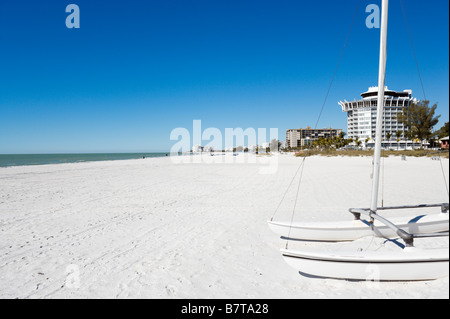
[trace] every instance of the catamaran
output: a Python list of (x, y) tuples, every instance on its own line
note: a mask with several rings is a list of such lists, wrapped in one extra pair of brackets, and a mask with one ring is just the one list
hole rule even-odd
[[(288, 240), (292, 239), (315, 242), (348, 242), (347, 247), (340, 245), (338, 250), (334, 247), (322, 247), (311, 249), (282, 249), (281, 253), (286, 262), (300, 272), (306, 274), (321, 277), (360, 280), (398, 281), (431, 280), (449, 276), (449, 247), (424, 249), (415, 247), (415, 241), (424, 238), (449, 237), (449, 203), (398, 206), (390, 207), (377, 207), (380, 177), (382, 128), (387, 49), (388, 10), (389, 0), (382, 0), (380, 38), (380, 56), (379, 61), (377, 114), (374, 155), (373, 176), (371, 200), (369, 208), (349, 208), (350, 213), (354, 216), (353, 220), (338, 222), (295, 223), (289, 222), (268, 221), (269, 227), (281, 237)], [(362, 240), (369, 237), (377, 237), (395, 240), (396, 245), (389, 249), (372, 251), (365, 250), (354, 244), (358, 240)], [(411, 216), (406, 218), (386, 219), (380, 215), (380, 211), (387, 210), (410, 209), (434, 209), (440, 208), (439, 212), (432, 214)], [(398, 243), (400, 239), (404, 244)]]

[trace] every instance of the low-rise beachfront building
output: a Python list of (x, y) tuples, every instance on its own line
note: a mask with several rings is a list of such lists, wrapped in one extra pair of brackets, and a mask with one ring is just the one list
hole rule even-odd
[(296, 148), (301, 147), (303, 148), (312, 145), (312, 143), (320, 138), (326, 138), (330, 137), (339, 136), (343, 129), (323, 128), (325, 129), (311, 129), (309, 126), (305, 129), (300, 128), (298, 129), (288, 129), (286, 132), (286, 147), (291, 148)]
[(212, 152), (214, 152), (214, 148), (211, 146), (194, 145), (192, 148), (192, 152), (195, 153)]
[[(374, 145), (376, 129), (376, 119), (377, 109), (378, 87), (370, 87), (367, 92), (361, 93), (361, 100), (348, 101), (344, 100), (339, 102), (343, 112), (347, 112), (347, 137), (356, 140), (358, 139), (369, 147)], [(397, 121), (397, 114), (401, 112), (404, 107), (408, 107), (414, 102), (418, 100), (412, 97), (412, 90), (397, 91), (393, 91), (385, 87), (385, 96), (384, 98), (385, 104), (383, 116), (382, 142), (383, 147), (388, 147), (404, 149), (413, 146), (413, 142), (404, 140), (404, 134), (406, 129), (403, 124)], [(400, 139), (396, 136), (397, 132), (402, 132)]]
[(196, 153), (200, 153), (204, 151), (204, 147), (200, 145), (194, 145), (192, 148), (192, 152)]

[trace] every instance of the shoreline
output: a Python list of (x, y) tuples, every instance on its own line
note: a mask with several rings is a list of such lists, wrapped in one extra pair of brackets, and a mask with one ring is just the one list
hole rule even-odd
[[(190, 157), (205, 158), (222, 156), (229, 157), (234, 156), (264, 158), (275, 156), (309, 157), (373, 157), (372, 151), (368, 150), (343, 151), (331, 150), (309, 150), (297, 152), (281, 152), (256, 154), (251, 152), (239, 152), (187, 153), (179, 154), (175, 156), (168, 153), (78, 153), (56, 154), (0, 154), (0, 169), (5, 168), (29, 166), (55, 165), (66, 164), (105, 162), (128, 160), (135, 160), (153, 158)], [(382, 157), (396, 157), (427, 158), (438, 157), (444, 159), (449, 159), (449, 151), (439, 151), (441, 152), (423, 150), (405, 151), (391, 151), (382, 151)], [(35, 156), (40, 156), (49, 157), (56, 156), (54, 160), (50, 162), (33, 163), (27, 162), (20, 164), (10, 163), (6, 164), (2, 163), (2, 156), (26, 157)], [(80, 157), (80, 159), (71, 159), (61, 161), (58, 157), (65, 157), (66, 155)], [(81, 158), (86, 155), (89, 156), (99, 156), (98, 159)], [(105, 156), (110, 156), (113, 158), (105, 158)], [(181, 162), (191, 162), (189, 160)], [(174, 162), (180, 162), (179, 159)], [(207, 162), (211, 162), (209, 159)]]
[(106, 161), (125, 160), (132, 159), (149, 158), (168, 157), (168, 153), (159, 152), (157, 153), (73, 153), (51, 154), (0, 154), (0, 168), (9, 167), (32, 166), (73, 163), (96, 162)]
[[(116, 161), (125, 160), (167, 157), (168, 158), (175, 156), (170, 153), (158, 152), (156, 153), (83, 153), (27, 154), (0, 154), (0, 169), (4, 168), (28, 166), (54, 165), (65, 164)], [(334, 157), (373, 157), (373, 152), (370, 150), (347, 150), (343, 151), (331, 149), (333, 150), (310, 150), (295, 152), (265, 153), (257, 154), (250, 152), (237, 152), (187, 153), (179, 154), (175, 157), (185, 156), (206, 158), (210, 156), (238, 156), (236, 155), (263, 157), (269, 157), (275, 155), (289, 155), (297, 157), (309, 157), (313, 156)], [(384, 157), (433, 157), (437, 156), (445, 159), (449, 159), (449, 151), (421, 150), (383, 150), (381, 155)], [(5, 161), (7, 157), (17, 158), (24, 163), (19, 164), (13, 163)], [(27, 158), (40, 157), (46, 162), (36, 163), (32, 163), (30, 159), (25, 159)]]

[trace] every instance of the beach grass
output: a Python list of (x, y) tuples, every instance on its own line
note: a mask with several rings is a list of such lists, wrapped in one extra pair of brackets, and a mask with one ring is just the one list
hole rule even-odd
[[(322, 150), (316, 149), (318, 150), (304, 150), (296, 153), (295, 155), (298, 157), (321, 156), (328, 156), (326, 157), (335, 156), (362, 157), (369, 156), (373, 156), (373, 150), (346, 150), (326, 149)], [(383, 157), (396, 156), (419, 157), (434, 157), (438, 156), (444, 158), (449, 158), (449, 151), (438, 151), (432, 150), (419, 149), (415, 150), (403, 150), (399, 151), (389, 150), (382, 150), (381, 155)]]

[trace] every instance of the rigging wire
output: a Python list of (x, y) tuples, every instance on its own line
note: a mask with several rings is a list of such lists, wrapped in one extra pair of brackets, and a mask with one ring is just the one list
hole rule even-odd
[(381, 163), (382, 169), (382, 174), (381, 191), (381, 207), (384, 207), (384, 194), (385, 176), (385, 150), (382, 150), (382, 165)]
[(291, 218), (287, 241), (286, 242), (286, 247), (284, 248), (288, 249), (288, 245), (291, 231), (293, 222), (293, 219), (295, 214), (295, 210), (297, 205), (300, 188), (301, 183), (300, 182), (302, 178), (304, 167), (305, 166), (304, 164), (306, 159), (306, 155), (303, 159), (301, 167), (302, 167), (300, 174), (299, 182), (297, 188), (296, 196), (292, 213)]
[[(403, 15), (405, 22), (410, 41), (415, 61), (416, 66), (422, 89), (425, 101), (426, 100), (427, 100), (426, 94), (421, 75), (418, 62), (417, 55), (416, 55), (413, 43), (412, 37), (409, 26), (407, 20), (405, 9), (403, 4), (403, 0), (399, 0), (402, 8)], [(448, 196), (449, 194), (449, 189), (447, 185), (447, 180), (446, 182), (444, 170), (442, 164), (441, 158), (439, 156), (440, 165), (444, 180), (447, 193)]]
[(341, 61), (347, 44), (355, 21), (358, 13), (361, 2), (361, 0), (359, 0), (358, 3), (351, 25), (349, 30), (343, 47), (337, 64), (333, 74), (331, 82), (329, 86), (323, 103), (317, 120), (315, 126), (315, 130), (317, 127), (319, 122), (325, 106), (329, 94), (337, 72), (339, 66)]
[(286, 195), (291, 187), (295, 178), (297, 175), (300, 169), (303, 165), (305, 161), (305, 157), (298, 167), (286, 190), (283, 195), (283, 196), (276, 209), (273, 215), (270, 220), (271, 221), (273, 221), (273, 219), (277, 213), (286, 196)]
[[(359, 0), (348, 32), (342, 49), (335, 69), (329, 86), (328, 88), (322, 105), (316, 122), (314, 128), (317, 129), (320, 120), (325, 106), (335, 78), (344, 53), (346, 47), (357, 16), (362, 0)], [(307, 155), (305, 154), (294, 176), (298, 173), (301, 166), (302, 168), (298, 184), (297, 191), (290, 223), (289, 231), (289, 235), (292, 229), (293, 219), (295, 214), (295, 210), (297, 205), (300, 188), (300, 186), (302, 179), (304, 164), (306, 160)], [(286, 244), (286, 248), (287, 250), (289, 240), (288, 236)], [(280, 202), (277, 211), (281, 204)], [(291, 185), (287, 188), (289, 189)], [(291, 183), (292, 185), (292, 180)], [(285, 194), (283, 197), (284, 198)]]
[(443, 176), (446, 189), (447, 193), (447, 196), (450, 196), (449, 193), (449, 188), (448, 188), (446, 179), (444, 169), (442, 163), (441, 157), (439, 155), (439, 160), (441, 168), (441, 169)]
[[(403, 0), (400, 0), (400, 2), (404, 19), (409, 38), (414, 58), (418, 74), (420, 81), (423, 94), (425, 100), (427, 100), (426, 94), (420, 70), (418, 61), (413, 42), (412, 37), (412, 35), (409, 26), (406, 15), (406, 12), (404, 7)], [(382, 208), (383, 206), (384, 197), (383, 199), (384, 188), (384, 157), (383, 160), (383, 170), (382, 185), (381, 206)], [(448, 192), (447, 184), (446, 182), (447, 194)]]
[(417, 58), (414, 47), (410, 30), (407, 20), (406, 14), (403, 3), (403, 0), (400, 0), (401, 5), (404, 18), (406, 26), (410, 41), (414, 57), (416, 66), (421, 84), (424, 97), (425, 100), (427, 100), (425, 91), (421, 75)]

